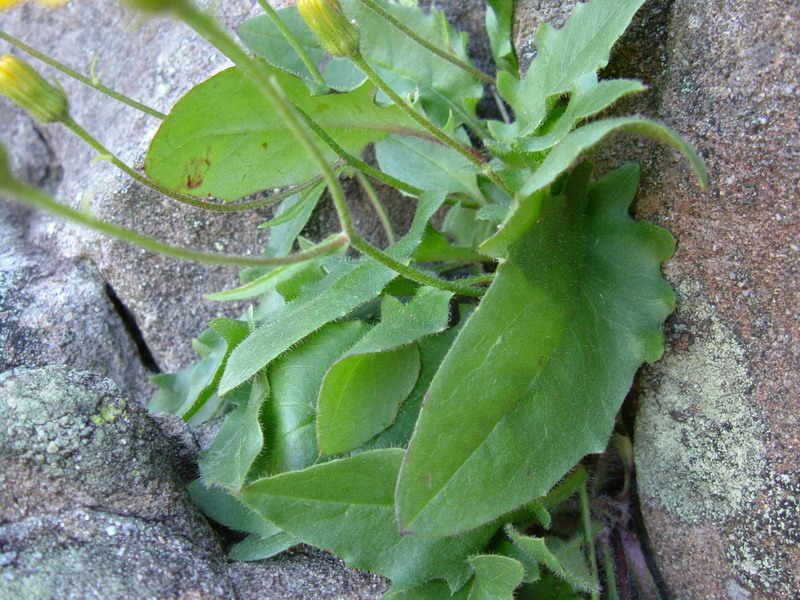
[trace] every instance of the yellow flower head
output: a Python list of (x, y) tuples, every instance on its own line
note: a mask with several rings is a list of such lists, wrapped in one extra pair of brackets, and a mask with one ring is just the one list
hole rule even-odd
[(320, 41), (325, 50), (332, 55), (337, 56), (352, 57), (359, 53), (360, 38), (358, 30), (355, 24), (348, 20), (337, 0), (298, 0), (297, 5), (300, 14), (308, 26)]
[(64, 120), (68, 115), (68, 104), (66, 94), (62, 88), (47, 81), (27, 63), (11, 55), (0, 56), (0, 95), (5, 96), (29, 113), (40, 122), (47, 123)]
[[(55, 8), (64, 4), (69, 0), (36, 0), (38, 3), (51, 8)], [(0, 0), (0, 11), (6, 10), (11, 8), (25, 0)]]

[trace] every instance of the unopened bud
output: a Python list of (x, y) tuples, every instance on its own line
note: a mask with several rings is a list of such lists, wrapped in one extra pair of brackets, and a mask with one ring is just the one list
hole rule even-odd
[(44, 123), (62, 121), (68, 117), (68, 103), (66, 95), (62, 88), (47, 81), (27, 63), (11, 55), (4, 55), (0, 60), (0, 95), (5, 96), (32, 115), (37, 120)]
[(359, 54), (360, 38), (357, 26), (352, 22), (348, 20), (337, 0), (298, 0), (297, 5), (299, 12), (308, 26), (320, 41), (325, 50), (331, 55), (351, 58)]

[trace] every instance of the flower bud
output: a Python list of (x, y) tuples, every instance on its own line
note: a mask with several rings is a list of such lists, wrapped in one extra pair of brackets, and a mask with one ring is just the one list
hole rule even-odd
[(359, 54), (360, 36), (356, 25), (348, 20), (337, 0), (298, 0), (297, 7), (302, 17), (308, 26), (320, 41), (325, 50), (331, 55), (351, 58)]
[(43, 123), (49, 123), (63, 120), (68, 117), (68, 102), (65, 92), (61, 87), (48, 82), (27, 63), (11, 55), (5, 55), (0, 60), (0, 95), (5, 96), (22, 108), (30, 113), (34, 118)]

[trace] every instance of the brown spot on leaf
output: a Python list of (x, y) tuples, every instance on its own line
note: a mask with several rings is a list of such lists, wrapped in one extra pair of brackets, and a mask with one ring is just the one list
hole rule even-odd
[(184, 184), (187, 189), (195, 189), (202, 185), (207, 171), (210, 166), (210, 148), (205, 157), (201, 157), (193, 158), (184, 169)]

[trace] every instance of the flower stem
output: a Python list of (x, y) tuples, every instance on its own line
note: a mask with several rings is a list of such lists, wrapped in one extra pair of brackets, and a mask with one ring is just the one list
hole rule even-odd
[(594, 588), (591, 592), (591, 600), (600, 600), (599, 591), (599, 581), (598, 568), (594, 541), (592, 533), (591, 514), (586, 481), (583, 481), (579, 489), (579, 492), (585, 548), (590, 565), (592, 579), (594, 584)]
[(273, 7), (269, 4), (267, 0), (258, 0), (258, 2), (282, 34), (298, 55), (316, 82), (326, 86), (325, 81), (316, 66), (298, 40), (285, 24)]
[(398, 20), (372, 0), (359, 0), (365, 5), (413, 40), (444, 60), (468, 72), (489, 85), (496, 85), (495, 79), (455, 56), (444, 51), (428, 42)]
[(85, 85), (103, 93), (116, 100), (153, 117), (159, 119), (165, 119), (166, 115), (154, 109), (132, 99), (107, 87), (99, 82), (89, 78), (81, 74), (60, 62), (48, 56), (10, 35), (0, 30), (0, 38), (60, 71)]
[(214, 17), (202, 11), (189, 0), (177, 0), (176, 13), (183, 21), (238, 66), (256, 86), (267, 101), (272, 104), (287, 126), (304, 148), (322, 174), (332, 197), (343, 232), (351, 239), (355, 234), (351, 217), (341, 185), (334, 171), (328, 163), (308, 129), (298, 116), (292, 104), (287, 100), (277, 84), (257, 62), (224, 30), (220, 26)]
[(351, 240), (352, 247), (408, 279), (422, 284), (453, 292), (458, 295), (470, 297), (480, 297), (484, 295), (485, 290), (462, 285), (460, 281), (450, 281), (441, 279), (418, 270), (406, 265), (380, 250), (359, 236), (354, 236)]
[(419, 113), (395, 92), (366, 61), (359, 52), (349, 57), (379, 89), (385, 93), (397, 106), (443, 144), (455, 150), (470, 161), (502, 190), (511, 196), (514, 196), (502, 180), (497, 176), (474, 149), (454, 139)]
[(338, 248), (348, 243), (347, 236), (341, 235), (304, 252), (282, 257), (239, 256), (204, 252), (173, 246), (125, 228), (101, 220), (87, 213), (73, 209), (58, 202), (48, 195), (35, 188), (27, 186), (15, 180), (2, 184), (2, 191), (14, 199), (34, 207), (46, 210), (67, 219), (157, 254), (190, 261), (231, 266), (276, 266), (301, 262), (313, 258), (332, 253)]
[(219, 204), (206, 201), (176, 192), (142, 175), (115, 156), (88, 132), (70, 117), (62, 123), (115, 166), (137, 181), (164, 195), (180, 202), (194, 207), (217, 212), (238, 212), (272, 204), (301, 191), (313, 185), (319, 181), (321, 177), (316, 177), (289, 189), (262, 199), (232, 204)]
[(385, 207), (372, 185), (364, 175), (359, 171), (355, 171), (355, 175), (359, 183), (366, 194), (381, 222), (383, 228), (386, 234), (389, 245), (395, 244), (396, 239), (395, 233), (392, 224)]

